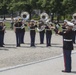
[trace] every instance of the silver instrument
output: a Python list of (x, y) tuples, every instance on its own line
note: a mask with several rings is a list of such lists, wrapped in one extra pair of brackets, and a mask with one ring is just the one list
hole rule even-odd
[(49, 17), (48, 14), (43, 12), (43, 13), (40, 14), (40, 18), (42, 21), (46, 21)]
[(25, 28), (26, 21), (30, 18), (30, 16), (28, 12), (23, 12), (21, 13), (21, 17), (23, 20), (22, 19), (23, 26), (22, 24), (21, 29)]
[(28, 20), (30, 16), (28, 12), (23, 12), (22, 11), (21, 16), (22, 19), (27, 21)]
[(37, 29), (39, 32), (45, 30), (46, 25), (50, 25), (51, 21), (49, 18), (49, 15), (46, 13), (44, 12), (40, 14), (40, 20), (44, 23), (42, 24), (41, 25), (39, 28), (39, 24)]
[(43, 25), (39, 28), (38, 26), (37, 29), (39, 32), (40, 32), (44, 30), (45, 30), (45, 26)]

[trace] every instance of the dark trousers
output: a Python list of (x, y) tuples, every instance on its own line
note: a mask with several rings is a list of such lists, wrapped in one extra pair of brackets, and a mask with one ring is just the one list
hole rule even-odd
[(3, 32), (3, 37), (2, 42), (4, 45), (4, 34)]
[(24, 43), (24, 38), (25, 32), (21, 32), (21, 43)]
[(65, 71), (71, 71), (71, 52), (73, 51), (69, 50), (63, 50), (64, 61)]
[(47, 46), (51, 46), (51, 38), (52, 34), (50, 34), (46, 33), (46, 44)]
[(35, 34), (30, 34), (31, 42), (31, 46), (35, 46)]
[(43, 44), (44, 42), (44, 32), (42, 31), (43, 32), (39, 32), (40, 36), (40, 43)]
[(73, 40), (73, 43), (75, 43), (76, 37), (76, 31), (74, 31), (74, 35), (72, 36)]
[(3, 34), (0, 34), (0, 46), (4, 45), (3, 44)]
[(17, 46), (20, 46), (21, 42), (21, 33), (20, 32), (16, 32), (16, 42)]

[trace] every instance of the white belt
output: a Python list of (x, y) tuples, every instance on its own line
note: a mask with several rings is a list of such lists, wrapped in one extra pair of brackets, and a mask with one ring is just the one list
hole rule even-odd
[(71, 39), (64, 39), (64, 41), (69, 41), (69, 42), (73, 40)]
[(52, 29), (46, 29), (44, 30), (49, 30), (50, 31)]
[(32, 30), (37, 30), (35, 29), (29, 29)]
[(22, 27), (14, 27), (18, 29), (19, 28), (20, 29)]

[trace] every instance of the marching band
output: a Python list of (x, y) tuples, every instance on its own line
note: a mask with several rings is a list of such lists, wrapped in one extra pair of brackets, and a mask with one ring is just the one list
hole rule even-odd
[[(40, 44), (44, 44), (44, 37), (46, 33), (46, 47), (47, 47), (51, 46), (51, 42), (52, 32), (53, 30), (57, 35), (59, 30), (60, 25), (56, 20), (53, 24), (49, 18), (48, 20), (48, 15), (46, 13), (42, 13), (40, 17), (41, 19), (39, 21), (31, 20), (27, 23), (27, 21), (29, 18), (29, 14), (27, 12), (23, 12), (22, 14), (21, 12), (21, 17), (19, 17), (15, 18), (13, 26), (16, 36), (16, 47), (20, 47), (20, 45), (26, 43), (24, 41), (25, 31), (25, 29), (26, 31), (25, 26), (29, 26), (28, 27), (30, 31), (30, 47), (35, 47), (35, 42), (36, 30), (39, 32)], [(0, 22), (0, 47), (3, 47), (4, 43), (4, 37), (5, 29), (5, 25), (1, 20)], [(64, 20), (64, 22), (62, 26), (62, 31), (66, 31), (66, 26), (68, 25), (66, 25), (68, 21), (66, 20)], [(74, 19), (72, 21), (75, 25), (75, 17), (76, 15), (75, 14), (73, 15)]]
[[(73, 48), (73, 43), (75, 43), (76, 41), (75, 42), (76, 32), (76, 12), (73, 16), (73, 18), (71, 22), (67, 20), (64, 20), (64, 22), (62, 26), (61, 25), (62, 31), (59, 30), (60, 24), (58, 22), (52, 23), (50, 19), (48, 19), (48, 15), (46, 13), (42, 13), (41, 16), (41, 18), (38, 22), (34, 20), (29, 20), (31, 21), (27, 24), (26, 22), (29, 17), (29, 14), (25, 12), (26, 13), (24, 13), (20, 15), (24, 17), (25, 18), (26, 16), (26, 19), (20, 18), (22, 17), (15, 18), (14, 26), (14, 30), (16, 35), (16, 47), (20, 47), (22, 43), (23, 45), (24, 43), (25, 28), (25, 26), (29, 26), (28, 27), (30, 31), (30, 47), (35, 47), (36, 43), (35, 45), (36, 30), (38, 30), (40, 37), (40, 44), (44, 44), (44, 36), (46, 33), (46, 47), (50, 47), (49, 46), (51, 47), (51, 43), (52, 31), (56, 32), (55, 33), (63, 36), (63, 49), (64, 63), (65, 70), (62, 70), (62, 72), (71, 72), (71, 55)], [(0, 47), (4, 47), (4, 38), (5, 28), (6, 28), (4, 23), (1, 21), (0, 22)]]

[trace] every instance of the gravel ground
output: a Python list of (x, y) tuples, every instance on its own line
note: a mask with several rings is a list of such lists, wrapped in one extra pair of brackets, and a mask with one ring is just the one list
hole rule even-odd
[(52, 57), (58, 55), (62, 53), (62, 37), (58, 35), (54, 35), (53, 33), (52, 38), (52, 46), (50, 47), (46, 47), (46, 37), (44, 42), (45, 43), (41, 45), (40, 43), (39, 45), (39, 33), (36, 33), (36, 47), (30, 47), (30, 36), (29, 32), (26, 32), (25, 35), (25, 41), (24, 39), (25, 43), (26, 44), (22, 44), (21, 47), (16, 47), (16, 42), (15, 35), (14, 31), (6, 31), (5, 36), (5, 41), (4, 39), (5, 45), (5, 47), (3, 48), (0, 47), (0, 68), (8, 67), (13, 66), (20, 65), (21, 64), (25, 64), (31, 62), (40, 60)]

